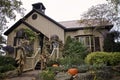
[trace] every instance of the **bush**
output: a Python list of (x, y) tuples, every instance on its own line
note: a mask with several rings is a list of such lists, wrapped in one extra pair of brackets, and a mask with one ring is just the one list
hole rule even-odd
[(111, 80), (112, 76), (112, 75), (109, 71), (105, 71), (99, 70), (101, 71), (97, 71), (95, 72), (96, 76), (96, 79), (94, 80)]
[(94, 65), (99, 65), (104, 64), (105, 65), (114, 66), (120, 64), (120, 53), (116, 52), (116, 54), (114, 51), (114, 53), (100, 52), (93, 52), (89, 54), (88, 54), (86, 58), (85, 57), (85, 61), (87, 64)]
[(68, 56), (74, 57), (74, 58), (78, 57), (82, 59), (84, 59), (86, 56), (88, 52), (86, 47), (81, 43), (77, 40), (71, 39), (72, 38), (68, 36), (68, 37), (65, 43), (63, 51), (63, 55), (67, 57)]
[(66, 57), (65, 57), (59, 60), (60, 64), (63, 65), (67, 65), (71, 66), (71, 67), (75, 65), (80, 66), (78, 65), (84, 64), (84, 60), (79, 57), (74, 57), (68, 56)]
[(120, 42), (115, 42), (115, 38), (116, 40), (120, 40), (119, 39), (120, 32), (116, 31), (111, 31), (113, 32), (108, 33), (104, 40), (104, 47), (103, 45), (104, 51), (109, 52), (120, 52)]
[(120, 64), (120, 52), (113, 52), (115, 53), (111, 53), (111, 55), (109, 59), (110, 59), (110, 64), (112, 65), (116, 65)]
[(47, 67), (46, 70), (54, 72), (55, 74), (59, 72), (63, 71), (61, 67), (57, 66), (59, 67)]
[(16, 69), (15, 68), (13, 65), (9, 64), (8, 65), (0, 66), (0, 72), (2, 73), (12, 70)]
[(0, 56), (0, 65), (2, 65), (2, 66), (6, 64), (16, 65), (16, 62), (14, 58), (10, 57)]
[(90, 66), (85, 64), (83, 65), (77, 66), (77, 67), (79, 71), (79, 73), (84, 73), (88, 71)]
[(40, 74), (41, 80), (55, 80), (54, 77), (55, 75), (53, 71), (46, 70), (48, 71), (42, 71)]
[(51, 60), (47, 62), (47, 67), (51, 67), (53, 64), (58, 64), (59, 66), (59, 60), (55, 61), (56, 60)]
[(83, 44), (76, 40), (71, 38), (72, 37), (68, 36), (65, 43), (63, 51), (63, 57), (64, 55), (63, 59), (60, 59), (60, 64), (63, 65), (71, 66), (74, 65), (80, 65), (84, 63), (84, 60), (86, 56), (88, 53), (87, 49)]
[(16, 68), (16, 63), (15, 59), (11, 57), (1, 56), (0, 57), (0, 73), (3, 73), (8, 71), (13, 70)]
[(88, 54), (86, 58), (85, 57), (85, 62), (92, 65), (95, 64), (107, 64), (109, 60), (109, 54), (105, 52), (93, 52), (89, 54)]
[(4, 79), (6, 75), (2, 73), (0, 73), (0, 80), (4, 80)]

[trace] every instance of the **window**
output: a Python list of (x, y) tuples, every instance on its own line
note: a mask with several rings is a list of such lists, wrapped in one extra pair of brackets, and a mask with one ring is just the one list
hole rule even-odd
[(83, 44), (85, 44), (84, 41), (84, 37), (79, 37), (79, 41)]
[(85, 46), (89, 46), (90, 44), (90, 36), (81, 36), (80, 38), (79, 36), (79, 41), (85, 45)]
[(90, 45), (90, 37), (88, 36), (89, 37), (85, 37), (85, 42), (86, 46)]
[(32, 17), (33, 20), (37, 19), (37, 14), (33, 14)]
[(84, 35), (86, 36), (79, 36), (75, 38), (80, 41), (82, 44), (88, 48), (88, 50), (93, 51), (94, 48), (93, 43), (93, 36), (88, 36)]

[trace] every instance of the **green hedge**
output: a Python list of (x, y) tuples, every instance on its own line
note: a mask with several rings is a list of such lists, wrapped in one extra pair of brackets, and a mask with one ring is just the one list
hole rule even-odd
[(111, 53), (105, 52), (93, 52), (89, 54), (88, 54), (86, 58), (85, 57), (85, 62), (88, 64), (92, 65), (97, 64), (103, 64), (113, 66), (120, 64), (120, 51), (119, 53), (117, 52), (112, 53), (111, 51)]
[(2, 73), (12, 70), (16, 69), (15, 68), (13, 65), (9, 64), (8, 65), (0, 66), (0, 73)]
[(111, 65), (116, 65), (120, 64), (120, 52), (114, 52), (112, 53), (111, 54), (109, 58), (110, 62)]
[(15, 59), (11, 57), (1, 56), (0, 57), (0, 65), (4, 65), (9, 64), (16, 65), (16, 63)]
[(13, 70), (16, 68), (16, 63), (15, 59), (11, 57), (1, 56), (0, 57), (0, 73), (3, 73), (8, 71)]

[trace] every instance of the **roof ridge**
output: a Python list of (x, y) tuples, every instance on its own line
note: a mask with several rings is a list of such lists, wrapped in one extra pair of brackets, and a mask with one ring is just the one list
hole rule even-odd
[(29, 17), (30, 14), (35, 11), (36, 12), (49, 20), (57, 25), (63, 29), (67, 28), (66, 27), (58, 22), (54, 20), (45, 14), (44, 14), (39, 11), (35, 9), (33, 9), (25, 16), (23, 17), (25, 18)]
[(69, 22), (76, 21), (80, 21), (78, 20), (68, 20), (64, 21), (59, 21), (59, 23), (64, 22)]

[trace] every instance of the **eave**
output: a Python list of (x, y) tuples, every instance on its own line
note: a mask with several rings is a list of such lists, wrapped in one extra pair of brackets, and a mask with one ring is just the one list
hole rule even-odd
[(104, 29), (109, 30), (114, 26), (112, 25), (106, 25), (104, 26), (97, 26), (85, 27), (78, 27), (74, 28), (76, 27), (72, 28), (67, 28), (66, 27), (65, 32), (75, 31), (80, 30), (92, 29), (96, 29), (94, 28), (99, 27), (99, 29)]
[[(22, 23), (28, 26), (30, 26), (28, 27), (33, 28), (35, 27), (32, 27), (34, 26), (30, 27), (32, 25), (29, 24), (24, 21), (29, 17), (29, 16), (35, 12), (37, 12), (39, 14), (52, 22), (64, 30), (65, 28), (65, 27), (54, 20), (49, 17), (43, 13), (42, 13), (39, 11), (35, 9), (32, 10), (26, 15), (21, 19), (18, 21), (11, 27), (3, 34), (7, 35), (11, 32), (18, 26)], [(39, 30), (34, 30), (37, 31)]]
[(65, 29), (65, 27), (54, 20), (43, 13), (35, 9), (34, 9), (28, 13), (23, 19), (29, 18), (28, 17), (32, 14), (34, 13), (32, 12), (36, 12), (47, 19), (55, 24), (63, 29)]
[(10, 28), (4, 33), (4, 35), (8, 35), (10, 33), (15, 29), (21, 24), (24, 24), (25, 25), (37, 33), (40, 33), (40, 31), (36, 29), (32, 26), (21, 19), (17, 22)]

